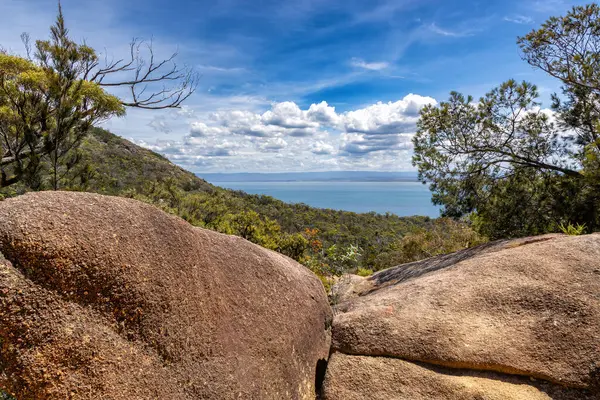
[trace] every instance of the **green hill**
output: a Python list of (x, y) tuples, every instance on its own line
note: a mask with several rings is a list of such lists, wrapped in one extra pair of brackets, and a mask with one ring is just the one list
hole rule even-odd
[(180, 188), (187, 191), (196, 190), (211, 192), (215, 187), (188, 171), (175, 165), (161, 155), (141, 147), (108, 131), (96, 127), (82, 145), (82, 152), (84, 156), (84, 164), (90, 164), (93, 170), (89, 184), (94, 191), (110, 194), (120, 194), (128, 190), (141, 190), (150, 182), (163, 182), (170, 180)]

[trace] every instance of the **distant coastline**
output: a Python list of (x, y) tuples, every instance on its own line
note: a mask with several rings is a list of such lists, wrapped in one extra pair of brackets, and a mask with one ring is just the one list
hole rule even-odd
[[(325, 176), (317, 177), (299, 177), (304, 180), (282, 180), (281, 176), (271, 176), (267, 178), (280, 180), (265, 181), (265, 178), (259, 177), (260, 181), (253, 181), (246, 178), (235, 181), (208, 181), (218, 186), (255, 195), (266, 195), (288, 203), (302, 203), (316, 208), (349, 211), (360, 213), (366, 213), (373, 212), (381, 214), (391, 213), (400, 216), (427, 216), (433, 218), (438, 217), (440, 213), (439, 207), (431, 204), (431, 194), (427, 186), (415, 180), (395, 180), (379, 181), (367, 180), (382, 177), (359, 177), (362, 181), (353, 180), (349, 177), (329, 177)], [(386, 178), (396, 179), (409, 177), (391, 177)], [(231, 177), (217, 177), (225, 180)]]
[(417, 173), (412, 171), (394, 172), (352, 171), (331, 171), (327, 172), (308, 172), (304, 173), (300, 172), (286, 173), (197, 173), (196, 175), (209, 182), (216, 184), (226, 182), (418, 182), (418, 178)]

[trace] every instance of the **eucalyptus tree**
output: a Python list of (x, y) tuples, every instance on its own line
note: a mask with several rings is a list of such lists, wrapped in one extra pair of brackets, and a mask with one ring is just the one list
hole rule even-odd
[(562, 81), (562, 93), (553, 95), (552, 110), (541, 110), (536, 86), (526, 82), (518, 83), (510, 79), (478, 100), (452, 91), (448, 101), (422, 108), (417, 133), (413, 140), (415, 148), (413, 164), (418, 167), (420, 179), (430, 184), (434, 203), (442, 205), (444, 214), (456, 218), (469, 216), (479, 230), (492, 238), (536, 234), (557, 230), (561, 224), (575, 223), (586, 224), (588, 230), (595, 230), (600, 224), (600, 6), (594, 5), (575, 7), (564, 17), (552, 17), (538, 29), (517, 40), (525, 61)]
[[(24, 57), (9, 54), (5, 51), (0, 53), (0, 188), (21, 182), (34, 189), (42, 188), (42, 169), (49, 165), (50, 187), (58, 189), (61, 178), (61, 170), (68, 169), (78, 161), (77, 148), (93, 126), (109, 118), (124, 115), (127, 107), (155, 110), (178, 107), (196, 90), (197, 76), (192, 70), (185, 67), (181, 68), (175, 63), (176, 53), (165, 59), (159, 60), (155, 57), (152, 43), (134, 39), (131, 43), (128, 58), (109, 60), (106, 56), (102, 62), (94, 49), (85, 44), (79, 44), (70, 39), (60, 4), (56, 23), (51, 27), (49, 40), (39, 40), (32, 44), (27, 34), (22, 35), (28, 55)], [(128, 96), (118, 97), (108, 92), (112, 88), (127, 88)]]

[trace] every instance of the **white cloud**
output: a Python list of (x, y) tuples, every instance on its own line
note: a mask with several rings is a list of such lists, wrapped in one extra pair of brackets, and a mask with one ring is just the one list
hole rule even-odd
[(389, 67), (389, 63), (387, 62), (367, 62), (362, 59), (358, 58), (353, 58), (351, 61), (351, 65), (355, 67), (361, 68), (369, 70), (377, 71), (385, 69)]
[(316, 135), (320, 124), (312, 120), (308, 115), (308, 111), (303, 111), (293, 102), (272, 103), (271, 109), (261, 114), (255, 113), (248, 111), (234, 110), (212, 113), (210, 117), (213, 122), (223, 127), (228, 129), (230, 133), (240, 135), (258, 137), (273, 137), (284, 136), (303, 137)]
[[(262, 112), (231, 108), (206, 114), (202, 119), (190, 120), (188, 111), (182, 115), (171, 113), (171, 117), (186, 121), (188, 127), (181, 140), (160, 140), (155, 143), (137, 142), (142, 145), (165, 155), (178, 164), (195, 172), (206, 171), (275, 171), (353, 169), (382, 169), (395, 170), (411, 168), (410, 161), (412, 147), (411, 138), (415, 131), (420, 109), (427, 104), (437, 104), (434, 98), (410, 94), (395, 102), (379, 102), (363, 108), (339, 113), (325, 101), (313, 104), (304, 109), (294, 102), (272, 103), (268, 109)], [(176, 122), (163, 118), (162, 120), (178, 126)]]
[(267, 151), (278, 151), (287, 147), (288, 143), (283, 139), (281, 138), (271, 138), (273, 139), (269, 139), (260, 145), (260, 148)]
[(314, 154), (319, 155), (332, 155), (336, 153), (334, 146), (330, 144), (320, 140), (312, 144), (311, 148), (311, 152)]
[(504, 18), (505, 21), (514, 23), (519, 24), (531, 24), (535, 21), (530, 17), (522, 15), (515, 15), (513, 16), (508, 16)]
[(249, 111), (235, 110), (212, 113), (210, 118), (216, 123), (226, 129), (228, 133), (247, 136), (260, 137), (267, 137), (277, 135), (279, 128), (263, 124), (261, 119), (261, 115)]
[(148, 124), (151, 128), (157, 132), (164, 133), (170, 133), (172, 130), (170, 125), (167, 121), (165, 117), (161, 115), (162, 116), (155, 116)]
[(425, 104), (436, 104), (435, 99), (413, 94), (409, 94), (402, 99), (395, 102), (382, 103), (380, 102), (362, 109), (345, 113), (342, 117), (342, 122), (344, 131), (353, 133), (376, 134), (396, 134), (405, 133), (413, 131), (418, 118), (419, 111)]
[(212, 136), (221, 135), (227, 132), (221, 127), (209, 126), (202, 122), (193, 122), (190, 126), (190, 135), (193, 137)]
[(309, 121), (306, 117), (306, 112), (304, 112), (293, 102), (287, 102), (277, 103), (273, 105), (271, 110), (265, 112), (261, 117), (262, 122), (267, 125), (272, 125), (279, 126), (284, 128), (297, 129), (315, 128), (319, 125), (315, 122)]
[(330, 106), (323, 100), (320, 104), (312, 104), (307, 111), (307, 115), (310, 120), (321, 123), (325, 125), (334, 126), (338, 124), (339, 118), (335, 110), (335, 107)]
[(438, 26), (434, 23), (430, 23), (432, 24), (427, 25), (427, 29), (435, 34), (447, 37), (461, 37), (470, 36), (472, 33), (469, 31), (455, 31), (448, 29), (442, 28)]

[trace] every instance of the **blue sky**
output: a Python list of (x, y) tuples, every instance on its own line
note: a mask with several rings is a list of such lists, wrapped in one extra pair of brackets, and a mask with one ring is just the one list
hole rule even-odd
[[(64, 13), (75, 40), (85, 40), (100, 52), (118, 57), (126, 52), (131, 37), (152, 38), (160, 55), (179, 50), (179, 62), (188, 64), (201, 74), (200, 86), (183, 110), (159, 112), (131, 110), (124, 119), (108, 121), (107, 129), (163, 154), (193, 172), (262, 172), (328, 170), (410, 170), (411, 140), (420, 106), (445, 100), (452, 89), (478, 97), (507, 78), (530, 80), (539, 86), (544, 107), (559, 83), (521, 61), (515, 38), (540, 25), (549, 15), (562, 15), (578, 2), (557, 0), (458, 1), (454, 0), (334, 1), (309, 0), (287, 1), (255, 1), (63, 0)], [(34, 38), (45, 38), (56, 13), (55, 0), (0, 0), (0, 46), (20, 53), (19, 33), (26, 31)]]

